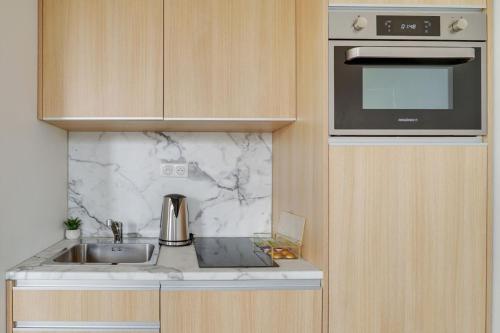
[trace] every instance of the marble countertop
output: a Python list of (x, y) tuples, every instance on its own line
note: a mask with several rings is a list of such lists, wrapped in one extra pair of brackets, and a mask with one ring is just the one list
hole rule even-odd
[[(118, 280), (163, 281), (211, 281), (244, 280), (320, 280), (324, 277), (322, 271), (306, 261), (301, 259), (295, 260), (276, 260), (280, 267), (258, 268), (199, 268), (198, 265), (194, 246), (178, 247), (161, 247), (157, 265), (124, 264), (116, 265), (102, 265), (52, 264), (48, 263), (49, 259), (61, 252), (64, 248), (68, 248), (79, 243), (79, 241), (63, 240), (46, 249), (9, 270), (6, 274), (6, 279), (15, 280), (53, 280), (57, 279), (68, 280)], [(88, 239), (89, 242), (109, 242), (109, 239)], [(149, 239), (152, 243), (156, 243), (157, 239)], [(146, 242), (148, 239), (141, 239)]]

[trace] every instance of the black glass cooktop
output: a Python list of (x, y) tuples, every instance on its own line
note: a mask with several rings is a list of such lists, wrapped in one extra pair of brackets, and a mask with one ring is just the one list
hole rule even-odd
[(278, 266), (270, 257), (257, 247), (256, 248), (250, 238), (240, 237), (204, 237), (195, 239), (194, 244), (197, 256), (198, 262), (200, 268), (219, 268), (236, 267), (240, 268), (251, 267), (276, 267)]

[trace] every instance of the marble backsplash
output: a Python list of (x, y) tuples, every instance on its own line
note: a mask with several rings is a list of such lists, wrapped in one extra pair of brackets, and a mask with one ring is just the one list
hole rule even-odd
[[(199, 236), (250, 236), (255, 232), (271, 232), (272, 176), (272, 134), (222, 133), (90, 133), (70, 132), (69, 137), (69, 176), (68, 215), (81, 217), (83, 235), (88, 237), (111, 236), (110, 230), (103, 224), (109, 218), (124, 222), (124, 234), (137, 234), (147, 237), (158, 237), (163, 196), (170, 193), (179, 193), (188, 197), (190, 231)], [(189, 178), (171, 178), (160, 176), (161, 163), (188, 163)]]

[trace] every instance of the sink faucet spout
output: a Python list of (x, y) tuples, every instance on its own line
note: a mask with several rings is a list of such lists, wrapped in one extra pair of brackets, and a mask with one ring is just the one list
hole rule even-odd
[(109, 219), (106, 222), (107, 227), (110, 228), (113, 234), (115, 244), (119, 244), (123, 243), (123, 223)]

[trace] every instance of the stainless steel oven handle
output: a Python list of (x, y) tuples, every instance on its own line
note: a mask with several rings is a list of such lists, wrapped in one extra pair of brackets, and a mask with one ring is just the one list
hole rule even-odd
[(475, 52), (474, 48), (436, 47), (354, 47), (346, 51), (346, 60), (347, 62), (359, 59), (454, 59), (458, 60), (471, 61), (475, 59)]

